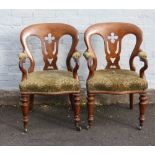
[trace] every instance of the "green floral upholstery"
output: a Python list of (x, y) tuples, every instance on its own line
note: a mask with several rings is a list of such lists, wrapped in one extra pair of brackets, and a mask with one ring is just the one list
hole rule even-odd
[(23, 92), (59, 92), (76, 91), (80, 91), (80, 85), (79, 81), (73, 78), (72, 72), (56, 70), (48, 70), (46, 71), (39, 71), (33, 72), (28, 75), (28, 79), (21, 82), (19, 86), (22, 93)]
[(26, 53), (22, 53), (24, 52), (20, 53), (19, 52), (18, 58), (19, 56), (19, 60), (25, 60), (27, 57)]
[(91, 58), (93, 58), (92, 52), (91, 54), (89, 51), (87, 51), (83, 53), (83, 55), (85, 58), (87, 60)]
[(114, 69), (106, 69), (104, 70), (100, 70), (96, 71), (94, 76), (90, 79), (87, 82), (87, 87), (88, 91), (121, 91), (129, 91), (146, 90), (148, 86), (148, 85), (147, 81), (139, 77), (139, 75), (133, 71), (128, 70)]
[(74, 59), (80, 59), (81, 55), (82, 54), (78, 51), (75, 51), (72, 56)]
[(142, 59), (147, 59), (147, 53), (143, 51), (140, 51), (138, 54), (138, 56)]

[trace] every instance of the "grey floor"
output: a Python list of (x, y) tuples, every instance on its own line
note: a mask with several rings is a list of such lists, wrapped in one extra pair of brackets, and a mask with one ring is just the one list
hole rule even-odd
[(81, 132), (75, 131), (73, 123), (72, 111), (69, 110), (69, 107), (65, 106), (47, 106), (49, 105), (40, 106), (36, 106), (34, 111), (30, 113), (30, 118), (29, 129), (28, 133), (24, 133), (22, 129), (22, 120), (20, 108), (15, 106), (0, 106), (0, 145), (63, 145), (155, 145), (155, 105), (149, 105), (146, 114), (146, 118), (145, 125), (142, 131), (137, 130), (138, 122), (138, 105), (135, 105), (133, 111), (129, 110), (128, 105), (122, 105), (100, 106), (95, 108), (95, 120), (94, 124), (92, 128), (88, 130), (85, 129), (87, 113), (85, 107), (82, 107), (81, 115), (82, 123), (83, 130)]

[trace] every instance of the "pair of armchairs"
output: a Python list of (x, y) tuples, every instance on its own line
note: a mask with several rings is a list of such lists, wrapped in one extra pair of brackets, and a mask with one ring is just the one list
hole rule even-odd
[[(81, 55), (77, 50), (76, 47), (78, 43), (78, 33), (76, 29), (70, 25), (58, 23), (46, 23), (40, 24), (32, 25), (24, 29), (21, 33), (20, 37), (23, 48), (23, 52), (19, 54), (19, 67), (22, 73), (22, 80), (19, 86), (20, 87), (24, 128), (25, 131), (27, 131), (28, 119), (28, 115), (29, 111), (33, 108), (34, 95), (60, 95), (64, 94), (69, 95), (70, 101), (74, 112), (74, 116), (75, 126), (77, 130), (81, 130), (80, 121), (80, 84), (77, 72), (79, 68), (79, 59)], [(136, 26), (132, 24), (126, 23), (100, 23), (90, 26), (85, 32), (84, 37), (87, 49), (84, 53), (84, 57), (86, 58), (89, 71), (89, 74), (86, 82), (87, 94), (88, 120), (88, 124), (87, 129), (91, 126), (94, 119), (94, 102), (96, 94), (129, 94), (130, 104), (130, 108), (133, 109), (133, 98), (135, 93), (140, 93), (140, 98), (139, 107), (140, 113), (139, 117), (140, 123), (139, 129), (143, 126), (144, 119), (144, 115), (148, 101), (147, 100), (147, 88), (148, 86), (144, 73), (148, 66), (147, 61), (147, 57), (146, 53), (141, 50), (140, 46), (142, 42), (142, 31)], [(130, 70), (121, 69), (119, 64), (121, 49), (121, 42), (123, 37), (128, 34), (134, 34), (136, 37), (136, 43), (132, 53), (130, 57), (129, 62)], [(68, 71), (58, 70), (57, 63), (56, 65), (57, 59), (59, 41), (62, 36), (66, 34), (72, 36), (72, 44), (66, 60), (66, 63)], [(27, 40), (28, 36), (36, 36), (40, 39), (42, 47), (42, 52), (44, 64), (43, 71), (34, 71), (35, 67), (35, 60), (28, 47)], [(106, 69), (100, 70), (96, 70), (97, 66), (97, 59), (94, 51), (92, 47), (91, 38), (94, 34), (100, 35), (103, 38), (107, 63)], [(140, 60), (144, 62), (144, 66), (140, 70), (139, 76), (135, 71), (136, 69), (133, 61), (136, 56), (140, 56)], [(29, 59), (30, 66), (27, 70), (23, 67), (26, 59)], [(75, 63), (74, 67), (71, 66), (71, 59), (73, 59)]]

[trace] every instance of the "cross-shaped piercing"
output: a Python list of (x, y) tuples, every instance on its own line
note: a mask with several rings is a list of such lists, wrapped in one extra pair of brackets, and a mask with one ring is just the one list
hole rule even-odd
[(116, 41), (118, 39), (118, 35), (117, 37), (113, 31), (109, 37), (108, 35), (108, 39), (112, 42), (110, 43), (115, 43), (115, 39)]
[(49, 33), (47, 37), (45, 37), (45, 40), (48, 41), (48, 44), (52, 43), (53, 40), (55, 40), (55, 37), (51, 35), (53, 34)]

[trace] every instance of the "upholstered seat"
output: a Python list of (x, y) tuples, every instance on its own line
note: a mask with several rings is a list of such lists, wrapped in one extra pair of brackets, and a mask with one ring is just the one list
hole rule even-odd
[(90, 91), (126, 91), (142, 91), (147, 89), (148, 85), (146, 80), (139, 77), (139, 76), (136, 72), (128, 70), (114, 69), (104, 69), (106, 70), (101, 70), (95, 71), (95, 73), (93, 77), (87, 81), (87, 90)]
[(27, 80), (22, 81), (19, 86), (21, 91), (24, 92), (57, 92), (78, 91), (78, 93), (80, 89), (80, 85), (79, 81), (73, 78), (72, 72), (56, 70), (46, 70), (44, 71), (38, 71), (30, 73)]

